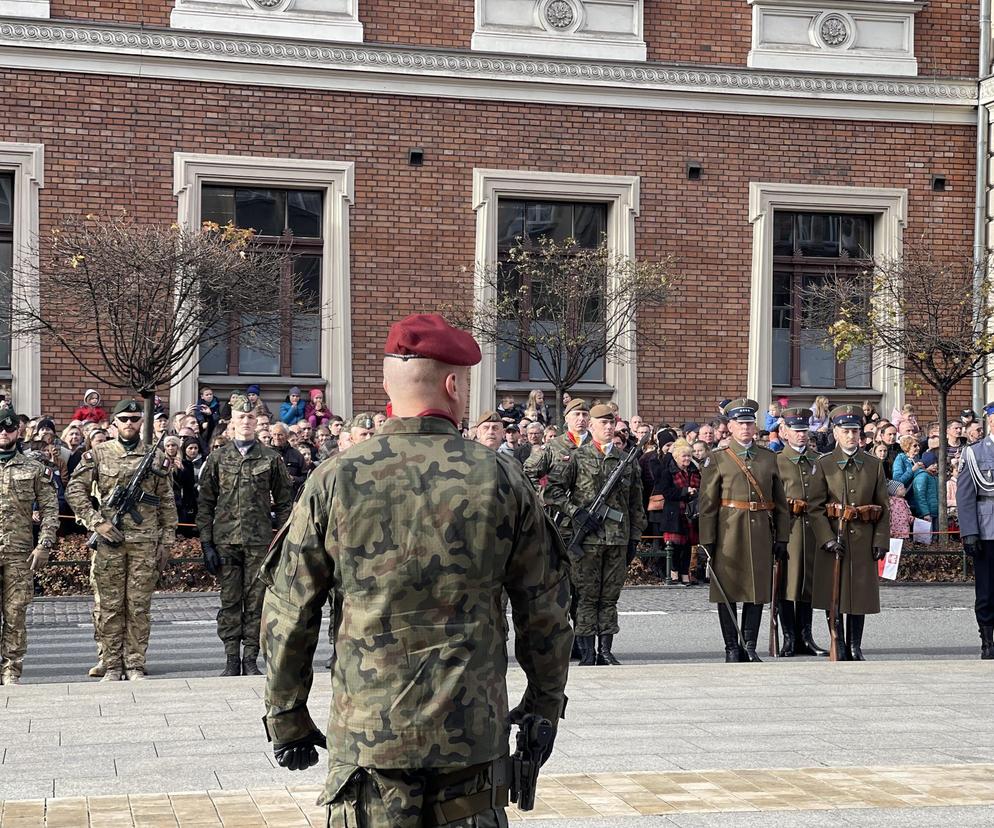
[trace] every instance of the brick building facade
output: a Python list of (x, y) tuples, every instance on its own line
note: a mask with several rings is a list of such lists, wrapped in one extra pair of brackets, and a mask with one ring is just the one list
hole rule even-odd
[[(292, 357), (274, 364), (243, 349), (203, 366), (201, 381), (221, 390), (259, 381), (274, 402), (292, 385), (327, 388), (334, 411), (382, 408), (378, 358), (387, 325), (404, 314), (473, 299), (474, 284), (460, 268), (496, 260), (501, 206), (519, 202), (536, 226), (559, 222), (567, 205), (600, 205), (611, 247), (646, 258), (676, 255), (682, 277), (670, 307), (637, 325), (666, 335), (663, 348), (643, 348), (635, 364), (605, 365), (583, 392), (617, 399), (625, 414), (639, 410), (650, 422), (706, 417), (720, 398), (746, 393), (763, 402), (782, 394), (801, 404), (824, 392), (834, 400), (876, 398), (889, 410), (905, 397), (900, 376), (880, 365), (835, 366), (793, 322), (792, 303), (811, 263), (785, 257), (785, 244), (822, 260), (856, 248), (896, 255), (904, 239), (926, 236), (951, 253), (968, 253), (974, 245), (980, 1), (836, 0), (815, 6), (791, 0), (720, 0), (706, 6), (681, 0), (313, 0), (83, 0), (0, 0), (0, 82), (3, 90), (0, 159), (9, 222), (0, 204), (0, 237), (18, 274), (29, 281), (34, 265), (24, 243), (70, 214), (127, 210), (143, 220), (200, 222), (215, 208), (300, 210), (316, 202), (313, 273), (323, 308), (321, 330), (303, 334)], [(51, 343), (14, 342), (5, 366), (18, 409), (67, 417), (87, 384), (69, 358)], [(541, 383), (490, 355), (474, 374), (473, 411), (488, 407), (502, 390), (521, 395)], [(194, 401), (196, 376), (171, 391), (172, 409)], [(968, 404), (971, 389), (963, 387), (952, 405)], [(423, 151), (423, 165), (410, 164), (412, 149)]]

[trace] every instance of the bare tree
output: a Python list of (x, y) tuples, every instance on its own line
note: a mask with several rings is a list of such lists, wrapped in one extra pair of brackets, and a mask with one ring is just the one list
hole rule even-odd
[[(445, 312), (455, 323), (471, 331), (480, 341), (514, 352), (532, 361), (555, 390), (555, 407), (557, 422), (562, 419), (562, 396), (604, 358), (625, 362), (634, 357), (636, 346), (633, 328), (638, 313), (664, 304), (674, 280), (671, 258), (660, 262), (645, 262), (617, 255), (604, 243), (595, 248), (583, 247), (572, 237), (558, 242), (546, 236), (533, 240), (519, 239), (509, 252), (508, 261), (494, 266), (477, 265), (476, 275), (479, 299), (471, 310), (447, 305)], [(639, 331), (643, 344), (662, 344), (649, 325)]]
[(940, 438), (938, 454), (939, 531), (948, 529), (946, 497), (947, 463), (947, 406), (949, 394), (958, 383), (982, 369), (988, 356), (994, 353), (994, 306), (988, 254), (978, 261), (969, 254), (953, 257), (938, 253), (923, 243), (908, 247), (900, 258), (875, 260), (856, 277), (831, 273), (806, 291), (804, 302), (811, 327), (825, 330), (841, 361), (849, 358), (857, 349), (868, 348), (882, 363), (907, 375), (936, 391)]
[[(252, 231), (209, 223), (199, 228), (137, 223), (126, 215), (105, 222), (89, 215), (54, 229), (42, 246), (39, 269), (41, 300), (14, 294), (10, 320), (12, 333), (50, 337), (67, 351), (82, 371), (96, 380), (144, 398), (146, 442), (150, 440), (155, 391), (170, 388), (197, 368), (201, 355), (230, 334), (252, 339), (253, 347), (265, 349), (278, 342), (289, 311), (284, 301), (288, 247), (259, 247)], [(290, 296), (298, 295), (291, 284)]]

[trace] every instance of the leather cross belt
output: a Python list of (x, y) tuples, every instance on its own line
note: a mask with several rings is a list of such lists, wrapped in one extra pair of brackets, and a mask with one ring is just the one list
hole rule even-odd
[(725, 499), (721, 499), (721, 506), (753, 512), (762, 511), (773, 511), (775, 507), (773, 503), (763, 502), (744, 501)]

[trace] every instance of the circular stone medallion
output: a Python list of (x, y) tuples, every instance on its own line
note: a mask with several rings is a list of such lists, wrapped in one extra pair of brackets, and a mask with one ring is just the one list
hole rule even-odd
[(820, 36), (827, 46), (838, 46), (843, 44), (849, 37), (849, 29), (847, 23), (843, 18), (836, 16), (828, 16), (822, 23), (820, 29)]
[(558, 29), (565, 29), (572, 25), (575, 19), (575, 13), (571, 4), (565, 0), (554, 0), (546, 6), (545, 17), (551, 27)]

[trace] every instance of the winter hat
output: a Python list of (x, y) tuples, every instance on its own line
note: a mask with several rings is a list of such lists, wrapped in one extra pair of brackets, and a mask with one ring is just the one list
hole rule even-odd
[(53, 420), (49, 418), (44, 418), (39, 420), (37, 427), (38, 432), (39, 431), (46, 428), (54, 432), (55, 430), (55, 425)]
[(97, 403), (101, 402), (100, 401), (100, 396), (99, 392), (95, 389), (90, 388), (85, 391), (83, 398), (83, 403), (88, 404), (87, 402), (88, 398), (94, 395), (97, 397)]
[(896, 480), (889, 480), (887, 483), (887, 491), (890, 496), (898, 496), (898, 490), (903, 487), (900, 482)]
[(317, 388), (312, 388), (309, 393), (310, 398), (312, 401), (319, 397), (324, 397), (324, 390)]
[(254, 394), (258, 396), (261, 392), (261, 387), (257, 384), (251, 384), (246, 389), (246, 394)]
[(294, 386), (289, 389), (288, 393), (288, 397), (291, 396), (300, 396), (300, 387)]

